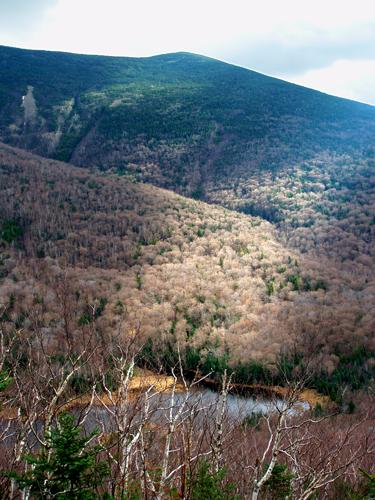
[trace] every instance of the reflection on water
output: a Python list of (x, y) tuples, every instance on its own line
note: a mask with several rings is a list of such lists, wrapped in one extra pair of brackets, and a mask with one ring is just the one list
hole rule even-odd
[[(276, 407), (282, 408), (284, 403), (281, 399), (270, 400), (270, 399), (250, 397), (234, 394), (228, 394), (226, 398), (226, 409), (227, 415), (235, 420), (245, 417), (252, 413), (258, 413), (267, 414), (275, 410)], [(220, 404), (220, 394), (209, 389), (205, 388), (199, 388), (192, 393), (189, 399), (189, 405), (196, 405), (199, 407), (206, 407), (214, 409), (216, 412), (217, 405)], [(175, 399), (176, 407), (179, 407), (185, 397), (183, 393), (177, 393)], [(160, 401), (168, 403), (171, 395), (165, 394), (160, 397)]]
[[(171, 411), (173, 416), (183, 407), (183, 413), (182, 417), (190, 412), (194, 412), (197, 419), (206, 419), (214, 421), (217, 414), (218, 405), (220, 405), (220, 394), (207, 388), (198, 387), (191, 391), (188, 396), (182, 392), (174, 394), (172, 402), (172, 394), (167, 392), (161, 393), (155, 393), (149, 402), (150, 410), (150, 420), (155, 423), (162, 425), (166, 422)], [(248, 396), (237, 394), (228, 394), (226, 400), (225, 416), (228, 421), (235, 425), (241, 423), (247, 417), (253, 414), (264, 415), (269, 414), (285, 407), (285, 402), (279, 398), (271, 398)], [(93, 427), (100, 422), (102, 427), (108, 432), (112, 429), (112, 419), (108, 410), (97, 406), (92, 412), (91, 418), (87, 420), (92, 423), (88, 426)], [(294, 413), (307, 410), (309, 407), (308, 403), (304, 403), (300, 402), (289, 412)], [(142, 405), (139, 406), (139, 410), (134, 404), (133, 409), (133, 422), (136, 422), (140, 417)], [(130, 414), (132, 411), (129, 407)]]
[[(279, 398), (270, 398), (250, 396), (238, 394), (228, 394), (226, 398), (226, 410), (228, 417), (236, 420), (240, 420), (253, 413), (263, 414), (268, 414), (277, 410), (285, 408), (285, 402)], [(220, 394), (207, 388), (197, 388), (191, 394), (189, 400), (189, 405), (197, 405), (201, 407), (207, 407), (215, 409), (220, 401)], [(300, 402), (292, 412), (307, 410), (309, 407), (308, 403), (304, 403)], [(185, 396), (182, 392), (175, 395), (175, 404), (178, 408)], [(160, 394), (158, 402), (170, 403), (170, 394)]]
[[(152, 394), (148, 402), (149, 407), (148, 422), (165, 425), (170, 414), (175, 415), (183, 406), (182, 419), (190, 413), (198, 423), (203, 420), (214, 422), (216, 418), (218, 407), (221, 403), (221, 398), (219, 393), (204, 387), (196, 387), (187, 394), (182, 392), (176, 392), (173, 396), (168, 392)], [(225, 418), (233, 425), (239, 424), (252, 414), (265, 415), (269, 414), (285, 407), (285, 402), (279, 398), (268, 398), (237, 394), (228, 394), (226, 398)], [(115, 420), (116, 409), (113, 407), (93, 406), (84, 420), (84, 427), (87, 432), (97, 429), (106, 432), (110, 432), (116, 429)], [(144, 401), (141, 394), (139, 400), (136, 399), (127, 403), (124, 412), (128, 415), (124, 417), (135, 426), (141, 420), (144, 409)], [(297, 413), (309, 409), (309, 403), (298, 402), (290, 413)], [(17, 420), (13, 420), (9, 429), (10, 436), (18, 427)], [(85, 412), (84, 408), (76, 408), (73, 412), (77, 416), (77, 420)], [(36, 433), (43, 432), (42, 422), (38, 421), (35, 426)], [(6, 420), (0, 420), (0, 431), (4, 431), (7, 424)], [(33, 439), (30, 434), (29, 438)]]

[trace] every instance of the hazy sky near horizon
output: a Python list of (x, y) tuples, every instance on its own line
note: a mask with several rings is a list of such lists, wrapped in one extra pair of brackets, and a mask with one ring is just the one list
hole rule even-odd
[(375, 0), (369, 0), (256, 0), (127, 0), (0, 0), (0, 44), (26, 48), (67, 51), (80, 53), (131, 56), (145, 56), (168, 52), (185, 51), (200, 53), (333, 94), (375, 104)]

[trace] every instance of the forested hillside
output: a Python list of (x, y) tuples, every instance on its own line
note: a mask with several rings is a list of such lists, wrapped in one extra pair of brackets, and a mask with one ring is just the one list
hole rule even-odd
[(249, 382), (265, 382), (278, 377), (275, 363), (283, 358), (290, 373), (309, 358), (321, 374), (311, 384), (336, 399), (345, 385), (357, 390), (373, 378), (374, 320), (372, 309), (375, 299), (375, 281), (364, 261), (355, 271), (325, 254), (318, 259), (289, 248), (277, 240), (274, 228), (267, 221), (189, 199), (149, 185), (135, 183), (114, 174), (97, 174), (1, 145), (0, 149), (1, 303), (6, 311), (2, 319), (7, 328), (32, 328), (36, 308), (41, 316), (37, 326), (48, 333), (50, 339), (58, 338), (62, 327), (62, 289), (74, 313), (69, 319), (72, 335), (95, 318), (103, 335), (111, 335), (120, 330), (138, 332), (140, 346), (146, 344), (150, 365), (167, 367), (174, 360), (179, 345), (187, 369), (214, 370), (218, 376), (227, 365), (236, 369), (238, 380)]
[(375, 162), (373, 156), (366, 158), (352, 158), (348, 155), (338, 155), (334, 158), (322, 157), (318, 160), (301, 162), (292, 166), (282, 168), (276, 173), (265, 172), (248, 174), (209, 186), (210, 199), (236, 210), (262, 217), (274, 224), (279, 230), (279, 235), (301, 251), (336, 259), (353, 271), (372, 275), (374, 271), (375, 215)]
[(336, 155), (347, 155), (350, 160), (371, 157), (375, 127), (375, 111), (373, 107), (327, 95), (208, 58), (187, 53), (170, 54), (147, 58), (102, 57), (26, 50), (0, 47), (0, 137), (3, 141), (44, 155), (87, 167), (113, 171), (200, 198), (212, 199), (208, 184), (230, 179), (244, 179), (259, 174), (278, 173), (281, 167), (293, 167), (298, 162), (320, 159), (329, 164)]

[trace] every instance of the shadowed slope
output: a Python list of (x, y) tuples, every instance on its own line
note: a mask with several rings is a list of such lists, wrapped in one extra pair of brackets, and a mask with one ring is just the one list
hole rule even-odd
[(326, 153), (367, 154), (375, 129), (375, 109), (370, 106), (334, 97), (209, 58), (187, 53), (168, 54), (149, 58), (122, 58), (24, 50), (0, 47), (0, 137), (5, 141), (45, 155), (104, 170), (111, 168), (139, 179), (199, 197), (205, 196), (207, 182), (248, 175), (260, 171), (276, 170), (285, 165)]

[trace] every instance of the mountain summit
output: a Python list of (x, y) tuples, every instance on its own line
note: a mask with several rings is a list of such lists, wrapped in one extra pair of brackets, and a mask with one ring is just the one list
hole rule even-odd
[(0, 140), (49, 157), (103, 170), (114, 169), (119, 173), (198, 197), (211, 199), (206, 187), (210, 184), (260, 171), (275, 171), (299, 161), (329, 155), (346, 154), (351, 156), (367, 154), (375, 131), (375, 107), (331, 96), (212, 59), (188, 53), (177, 53), (144, 58), (93, 56), (0, 47)]

